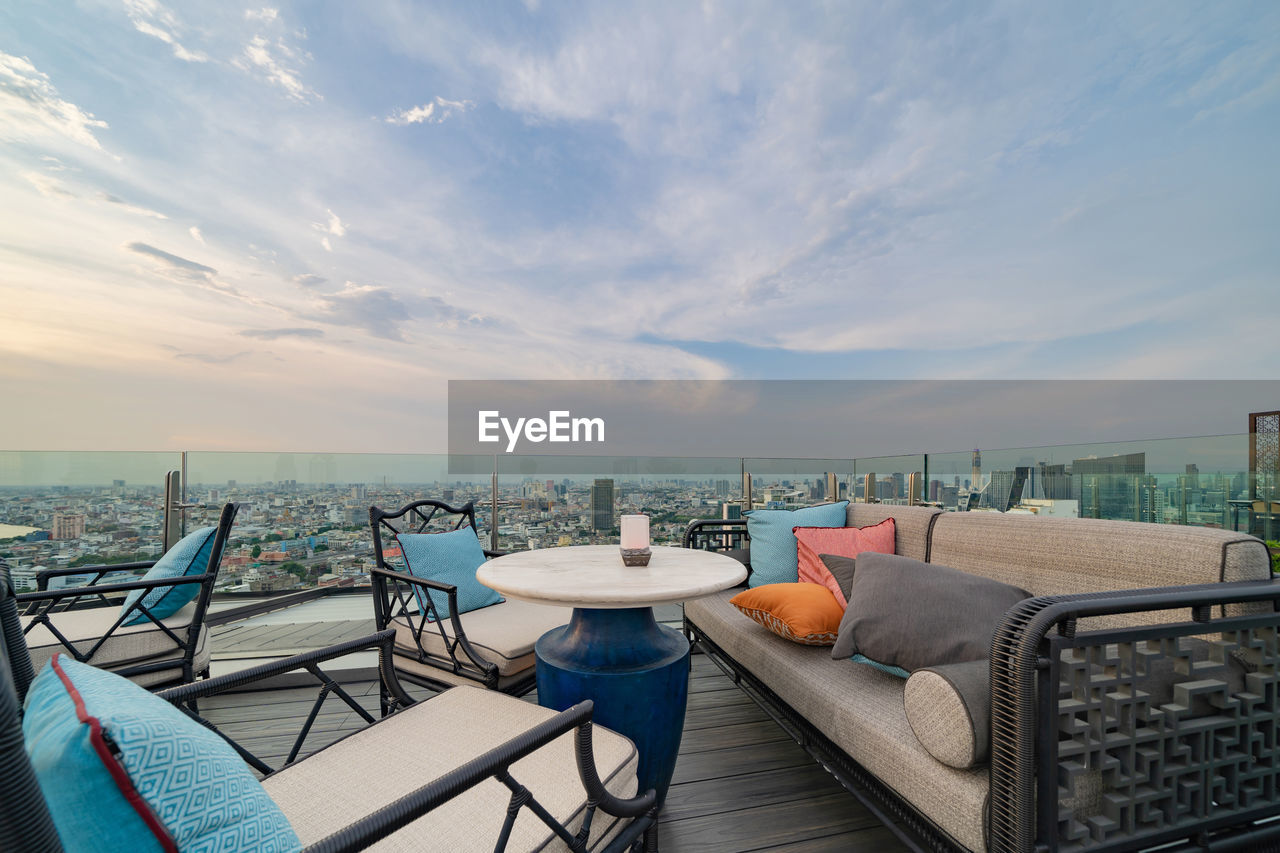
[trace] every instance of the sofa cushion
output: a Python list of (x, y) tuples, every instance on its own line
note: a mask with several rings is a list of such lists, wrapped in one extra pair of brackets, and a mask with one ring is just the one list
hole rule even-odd
[[(175, 679), (181, 675), (182, 651), (169, 636), (148, 619), (139, 625), (118, 627), (88, 662), (100, 668), (118, 670), (137, 663), (170, 660), (174, 662), (174, 669), (130, 677), (136, 683), (147, 686)], [(87, 653), (120, 618), (120, 610), (112, 605), (52, 614), (51, 622), (79, 653)], [(67, 649), (44, 624), (33, 626), (25, 636), (34, 666), (37, 670), (57, 653), (68, 653)], [(172, 615), (160, 621), (184, 640), (196, 607), (196, 603), (189, 603)], [(209, 665), (208, 626), (202, 626), (195, 657), (195, 671), (200, 672)], [(20, 618), (24, 629), (33, 622), (33, 617), (24, 616)]]
[[(415, 576), (456, 586), (456, 600), (459, 612), (464, 613), (493, 605), (504, 600), (498, 592), (476, 580), (476, 570), (485, 562), (486, 558), (475, 531), (468, 526), (450, 532), (413, 534), (401, 533), (396, 536), (409, 572)], [(424, 596), (431, 599), (439, 618), (444, 619), (450, 615), (449, 599), (446, 593), (415, 586), (414, 591), (420, 607), (426, 609), (427, 605)]]
[(249, 850), (298, 851), (302, 846), (285, 817), (268, 796), (243, 760), (223, 739), (159, 697), (117, 675), (58, 655), (36, 677), (26, 699), (23, 726), (24, 743), (64, 848), (71, 850)]
[(847, 606), (847, 595), (838, 581), (828, 569), (821, 558), (821, 554), (833, 554), (855, 559), (862, 552), (894, 553), (895, 541), (894, 531), (896, 526), (892, 517), (875, 525), (860, 528), (854, 527), (829, 528), (797, 527), (793, 529), (797, 542), (798, 572), (800, 581), (823, 585), (829, 589), (842, 608)]
[(859, 558), (849, 600), (831, 656), (844, 659), (856, 654), (912, 672), (923, 667), (986, 658), (989, 654), (992, 635), (1006, 611), (1027, 597), (1026, 591), (982, 577), (896, 555), (865, 553)]
[[(538, 604), (516, 600), (507, 600), (499, 604), (462, 614), (458, 616), (468, 641), (483, 659), (496, 665), (500, 676), (519, 675), (535, 665), (534, 644), (546, 631), (568, 624), (572, 614), (572, 608)], [(431, 654), (447, 656), (446, 642), (441, 633), (451, 640), (455, 637), (452, 620), (448, 619), (439, 624), (429, 622), (423, 627), (421, 638), (424, 649)], [(396, 645), (398, 649), (418, 654), (412, 626), (417, 626), (421, 617), (401, 615), (392, 619), (392, 625), (396, 630)], [(433, 668), (424, 673), (436, 678), (440, 670)], [(406, 659), (397, 656), (396, 665), (401, 667)]]
[(751, 544), (751, 561), (752, 571), (747, 584), (752, 587), (775, 583), (793, 583), (798, 581), (798, 561), (796, 541), (793, 528), (798, 526), (813, 527), (841, 527), (845, 525), (847, 501), (793, 510), (753, 510), (746, 513)]
[[(1019, 587), (1036, 596), (1271, 578), (1266, 546), (1256, 538), (1218, 529), (1107, 520), (1024, 516), (980, 512), (974, 513), (944, 513), (934, 524), (928, 560)], [(1186, 614), (1171, 610), (1081, 620), (1078, 630), (1183, 620)], [(1243, 609), (1233, 605), (1232, 613)]]
[(907, 721), (902, 701), (904, 681), (847, 660), (831, 660), (826, 650), (789, 643), (746, 618), (729, 603), (732, 593), (727, 591), (685, 603), (686, 617), (730, 656), (870, 772), (901, 795), (963, 845), (978, 852), (985, 849), (984, 830), (988, 775), (985, 768), (959, 770), (942, 765), (923, 748)]
[(930, 754), (948, 766), (964, 770), (989, 760), (990, 716), (989, 659), (969, 661), (923, 668), (911, 674), (904, 687), (904, 708), (908, 722), (919, 741)]
[[(195, 531), (185, 536), (156, 561), (141, 579), (151, 580), (204, 574), (207, 570), (216, 536), (216, 527), (209, 526)], [(157, 587), (150, 590), (133, 590), (128, 593), (119, 613), (127, 613), (141, 597), (143, 606), (157, 619), (165, 619), (196, 598), (201, 589), (200, 583), (187, 583), (174, 586)], [(140, 610), (136, 610), (125, 620), (124, 625), (150, 624), (151, 620)]]
[(851, 590), (853, 577), (856, 569), (856, 559), (839, 555), (819, 554), (820, 558), (827, 570), (842, 592), (842, 596), (847, 607), (848, 596)]
[(742, 613), (784, 639), (805, 645), (830, 646), (835, 642), (842, 610), (832, 593), (824, 586), (811, 583), (765, 585), (744, 591), (732, 597), (731, 602)]
[(852, 527), (863, 527), (881, 522), (887, 518), (893, 518), (895, 523), (895, 544), (894, 553), (920, 560), (928, 560), (929, 537), (932, 526), (942, 513), (939, 509), (930, 507), (881, 504), (849, 503), (845, 525)]
[[(290, 821), (303, 843), (310, 845), (555, 715), (551, 710), (492, 691), (471, 687), (455, 687), (383, 720), (275, 773), (261, 783)], [(511, 793), (501, 782), (489, 778), (370, 847), (371, 852), (492, 849), (499, 835)], [(585, 814), (586, 798), (576, 768), (572, 731), (512, 765), (510, 774), (527, 788), (552, 815), (575, 831)], [(636, 795), (637, 754), (631, 740), (595, 725), (592, 739), (598, 772), (607, 789), (620, 798)], [(521, 851), (564, 849), (546, 825), (527, 809), (520, 810), (506, 850)], [(613, 817), (598, 811), (592, 823), (592, 839), (602, 839), (619, 827)]]

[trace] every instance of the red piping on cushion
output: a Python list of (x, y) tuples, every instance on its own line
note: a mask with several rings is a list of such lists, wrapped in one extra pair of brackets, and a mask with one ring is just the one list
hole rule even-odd
[(58, 653), (53, 657), (51, 665), (74, 703), (78, 719), (89, 726), (91, 742), (101, 761), (110, 774), (125, 798), (138, 814), (167, 853), (177, 853), (178, 848), (167, 829), (136, 789), (124, 768), (112, 753), (103, 736), (100, 721), (88, 713), (81, 694), (60, 666), (59, 659), (62, 655)]

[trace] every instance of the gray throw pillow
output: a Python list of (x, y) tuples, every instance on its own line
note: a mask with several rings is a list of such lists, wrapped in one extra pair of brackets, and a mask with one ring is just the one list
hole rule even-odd
[(905, 684), (903, 698), (907, 721), (923, 747), (937, 760), (951, 767), (965, 769), (987, 762), (990, 752), (990, 712), (989, 661), (985, 659), (923, 668), (912, 673)]
[(834, 659), (847, 659), (856, 654), (911, 672), (924, 667), (988, 658), (993, 634), (1004, 612), (1030, 596), (1026, 591), (990, 579), (896, 555), (865, 552), (859, 556), (846, 609), (832, 653)]
[(827, 554), (820, 554), (819, 557), (836, 581), (840, 589), (844, 594), (847, 602), (849, 597), (855, 571), (856, 558)]

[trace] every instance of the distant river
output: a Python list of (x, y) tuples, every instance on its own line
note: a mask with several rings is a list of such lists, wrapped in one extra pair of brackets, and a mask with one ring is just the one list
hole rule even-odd
[(37, 531), (41, 528), (4, 524), (0, 524), (0, 540), (20, 536), (24, 536)]

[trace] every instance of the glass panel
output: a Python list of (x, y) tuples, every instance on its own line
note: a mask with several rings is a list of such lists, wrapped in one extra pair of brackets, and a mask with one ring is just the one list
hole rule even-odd
[[(350, 454), (190, 452), (187, 458), (186, 501), (198, 505), (188, 511), (187, 529), (215, 523), (222, 504), (234, 500), (242, 503), (219, 577), (218, 591), (253, 595), (318, 586), (350, 586), (367, 584), (367, 573), (374, 561), (369, 527), (369, 507), (398, 508), (417, 499), (434, 498), (459, 507), (474, 500), (481, 541), (488, 545), (491, 457), (461, 458), (438, 454)], [(458, 468), (472, 473), (457, 474)]]
[[(865, 457), (854, 460), (855, 483), (852, 492), (854, 500), (868, 501), (868, 484), (871, 488), (870, 501), (904, 506), (924, 499), (924, 456), (918, 454), (877, 457)], [(913, 483), (916, 491), (914, 498), (910, 493)]]
[[(747, 471), (752, 475), (752, 503), (754, 508), (792, 509), (847, 498), (853, 483), (854, 464), (852, 459), (754, 458), (749, 458), (743, 461)], [(828, 494), (827, 477), (834, 473), (837, 478), (836, 494)]]
[(991, 510), (1244, 529), (1248, 522), (1248, 435), (1216, 436), (972, 451), (928, 455), (928, 490), (947, 510)]
[[(181, 454), (164, 452), (48, 452), (0, 451), (0, 553), (10, 565), (17, 590), (36, 589), (35, 572), (43, 568), (61, 568), (100, 563), (116, 563), (156, 559), (162, 551), (164, 479), (166, 472), (180, 468)], [(78, 575), (53, 580), (54, 588), (84, 582)]]
[(650, 516), (650, 535), (652, 544), (679, 544), (689, 522), (696, 518), (720, 517), (722, 503), (740, 500), (742, 460), (735, 458), (532, 456), (503, 456), (497, 457), (499, 476), (499, 549), (504, 550), (586, 544), (618, 543), (619, 516), (639, 512)]

